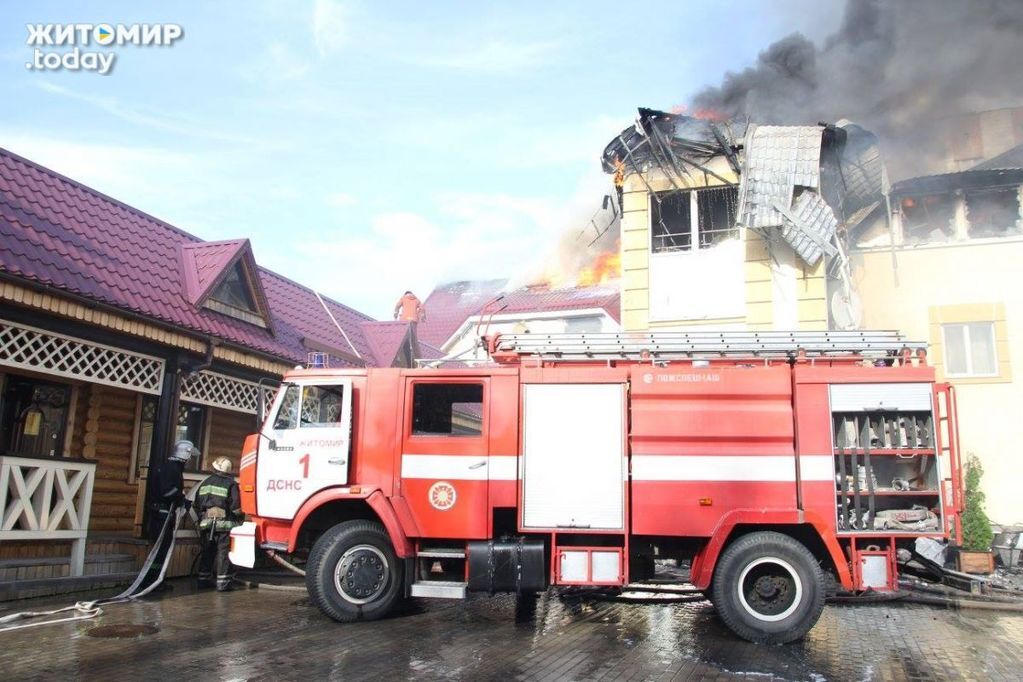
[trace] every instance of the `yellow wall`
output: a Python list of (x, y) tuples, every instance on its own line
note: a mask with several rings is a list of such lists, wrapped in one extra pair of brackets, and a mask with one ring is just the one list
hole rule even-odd
[[(652, 175), (642, 178), (637, 174), (630, 174), (624, 181), (621, 252), (622, 274), (622, 326), (625, 331), (700, 326), (740, 328), (755, 330), (769, 330), (774, 328), (775, 287), (773, 281), (771, 259), (764, 238), (746, 229), (740, 233), (745, 245), (745, 262), (744, 266), (746, 294), (745, 312), (744, 316), (669, 320), (650, 320), (650, 238), (649, 188), (659, 192), (675, 187), (667, 178)], [(824, 260), (812, 269), (796, 257), (796, 295), (798, 310), (798, 325), (801, 330), (827, 330), (827, 302)], [(688, 187), (714, 186), (722, 184), (711, 176), (708, 184), (702, 174), (695, 174), (682, 185)], [(714, 172), (729, 180), (738, 179), (723, 160), (713, 166)], [(713, 295), (714, 283), (709, 281), (703, 295)], [(776, 252), (790, 249), (786, 244), (774, 247)]]
[(1023, 457), (1018, 450), (1023, 440), (1023, 383), (1014, 378), (1013, 366), (1020, 367), (1023, 336), (1023, 296), (1019, 263), (1023, 263), (1023, 239), (1016, 238), (896, 249), (897, 270), (893, 270), (891, 253), (886, 249), (852, 253), (853, 280), (864, 305), (864, 328), (899, 329), (915, 340), (930, 341), (929, 360), (943, 381), (944, 360), (940, 329), (943, 322), (994, 321), (999, 367), (998, 377), (953, 380), (958, 395), (960, 440), (963, 454), (975, 453), (986, 467), (982, 487), (987, 495), (987, 510), (993, 521), (1005, 524), (1023, 521), (1017, 486), (1023, 481)]

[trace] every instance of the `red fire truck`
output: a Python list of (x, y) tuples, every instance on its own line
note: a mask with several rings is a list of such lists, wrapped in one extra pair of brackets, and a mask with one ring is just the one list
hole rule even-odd
[(239, 469), (243, 508), (252, 520), (233, 532), (232, 561), (252, 566), (256, 548), (307, 556), (306, 581), (312, 600), (331, 618), (343, 622), (382, 617), (406, 597), (464, 598), (467, 591), (536, 593), (554, 585), (619, 588), (651, 576), (657, 559), (690, 560), (690, 582), (712, 601), (724, 622), (739, 636), (757, 642), (789, 642), (804, 636), (819, 617), (829, 585), (852, 591), (895, 590), (900, 562), (918, 537), (948, 538), (958, 522), (961, 500), (953, 389), (936, 381), (923, 348), (892, 332), (676, 333), (573, 335), (496, 335), (485, 340), (493, 362), (472, 368), (297, 369), (286, 376), (259, 434), (248, 437)]

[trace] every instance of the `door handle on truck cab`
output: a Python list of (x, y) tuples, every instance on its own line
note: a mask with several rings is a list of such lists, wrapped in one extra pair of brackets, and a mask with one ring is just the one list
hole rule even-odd
[(334, 465), (341, 465), (345, 464), (345, 459), (341, 458), (332, 458), (328, 460), (328, 463)]
[(486, 465), (487, 462), (488, 461), (484, 460), (470, 466), (469, 468), (470, 470), (474, 470)]

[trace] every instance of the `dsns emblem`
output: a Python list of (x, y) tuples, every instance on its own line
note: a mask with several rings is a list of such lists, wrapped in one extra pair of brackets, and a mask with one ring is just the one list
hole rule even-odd
[(456, 490), (450, 483), (443, 481), (439, 481), (431, 486), (428, 492), (430, 504), (435, 508), (442, 511), (448, 510), (454, 506), (457, 498)]

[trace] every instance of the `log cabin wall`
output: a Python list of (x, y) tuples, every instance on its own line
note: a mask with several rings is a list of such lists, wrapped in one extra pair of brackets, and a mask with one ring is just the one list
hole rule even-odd
[(208, 452), (204, 453), (204, 470), (212, 471), (212, 462), (217, 458), (222, 456), (230, 458), (232, 464), (232, 474), (237, 476), (239, 462), (241, 451), (245, 438), (256, 430), (254, 415), (246, 413), (215, 408), (210, 408), (210, 428), (208, 438)]
[(134, 438), (137, 395), (130, 391), (99, 385), (90, 387), (88, 399), (78, 401), (87, 404), (84, 427), (82, 456), (97, 462), (89, 528), (90, 534), (121, 534), (130, 535), (133, 529), (136, 504), (139, 487), (129, 483)]

